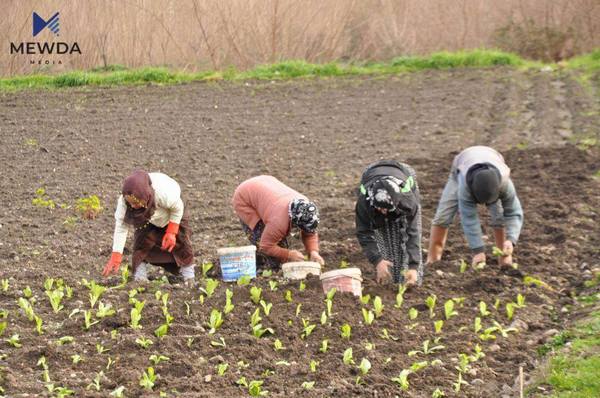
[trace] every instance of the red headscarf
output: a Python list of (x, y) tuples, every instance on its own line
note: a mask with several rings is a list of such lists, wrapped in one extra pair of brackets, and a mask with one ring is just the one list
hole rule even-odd
[(127, 207), (124, 219), (125, 222), (136, 227), (142, 226), (150, 220), (155, 210), (154, 190), (148, 173), (142, 170), (136, 170), (124, 180), (122, 190), (122, 196), (132, 195), (145, 206), (135, 210), (126, 200), (126, 205)]

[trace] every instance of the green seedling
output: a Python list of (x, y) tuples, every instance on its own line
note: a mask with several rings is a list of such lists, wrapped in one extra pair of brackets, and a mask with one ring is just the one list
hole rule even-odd
[(5, 340), (8, 343), (12, 346), (16, 348), (18, 348), (22, 347), (22, 344), (20, 342), (20, 338), (19, 334), (14, 334), (9, 338)]
[(396, 299), (395, 308), (401, 308), (402, 305), (404, 301), (404, 297), (403, 296), (406, 291), (407, 287), (408, 286), (400, 285), (398, 289), (398, 294), (397, 292)]
[(250, 326), (253, 327), (259, 323), (261, 322), (262, 318), (260, 315), (260, 309), (258, 308), (257, 307), (251, 316), (250, 322)]
[(309, 320), (307, 319), (302, 318), (303, 332), (302, 330), (301, 338), (304, 339), (309, 336), (316, 327), (316, 324), (310, 324)]
[(140, 329), (141, 327), (140, 323), (142, 316), (142, 311), (144, 307), (145, 303), (145, 301), (141, 301), (135, 300), (134, 304), (134, 308), (132, 308), (130, 314), (131, 322), (130, 324), (133, 329)]
[(525, 301), (525, 297), (521, 294), (518, 294), (517, 296), (517, 300), (516, 307), (518, 308), (522, 308), (526, 307)]
[(262, 275), (264, 278), (268, 278), (272, 276), (273, 272), (273, 271), (269, 269), (265, 269), (264, 271), (263, 269)]
[[(32, 289), (28, 285), (25, 289), (23, 289), (23, 293), (24, 297), (28, 299), (32, 297), (33, 293), (32, 294)], [(7, 281), (8, 283), (8, 280)]]
[(351, 335), (351, 329), (352, 329), (350, 325), (346, 323), (347, 324), (342, 325), (341, 328), (341, 337), (345, 339), (350, 339)]
[(302, 306), (302, 304), (300, 303), (298, 304), (297, 304), (295, 312), (295, 316), (298, 317), (300, 313)]
[(306, 390), (312, 390), (314, 388), (315, 382), (316, 381), (304, 381), (301, 385), (302, 388)]
[(206, 279), (205, 280), (205, 286), (202, 288), (200, 288), (201, 292), (203, 292), (206, 296), (207, 298), (211, 298), (219, 284), (219, 281), (214, 279), (208, 278)]
[(211, 343), (210, 343), (212, 346), (225, 348), (226, 347), (226, 343), (223, 337), (221, 337), (220, 336), (219, 341), (211, 341)]
[(326, 311), (322, 311), (320, 319), (321, 324), (324, 325), (325, 325), (328, 319), (327, 313)]
[(164, 323), (155, 329), (154, 333), (157, 338), (161, 339), (166, 335), (168, 334), (169, 326), (169, 324), (168, 323)]
[(122, 398), (124, 397), (124, 393), (125, 387), (123, 386), (119, 386), (110, 393), (110, 396), (113, 397), (118, 398)]
[(373, 312), (364, 308), (362, 308), (362, 314), (366, 325), (371, 325), (373, 322), (375, 318), (375, 316)]
[(376, 296), (373, 301), (374, 311), (376, 318), (377, 318), (381, 317), (382, 313), (383, 313), (384, 305), (383, 306), (381, 297), (377, 296)]
[(227, 370), (229, 366), (228, 363), (222, 363), (218, 365), (217, 366), (217, 373), (219, 376), (223, 376)]
[(459, 371), (457, 380), (453, 385), (454, 390), (456, 393), (460, 392), (462, 386), (465, 385), (469, 385), (466, 381), (462, 379), (462, 373), (460, 372)]
[(109, 371), (111, 366), (116, 362), (110, 357), (108, 357), (107, 362), (106, 368), (105, 366), (106, 371)]
[(271, 303), (266, 303), (263, 299), (262, 301), (261, 299), (260, 304), (263, 310), (263, 313), (268, 317), (272, 308), (273, 304)]
[(92, 196), (77, 199), (75, 205), (75, 210), (81, 214), (82, 218), (86, 219), (91, 220), (95, 219), (101, 212), (103, 208), (102, 208), (100, 200), (97, 195), (90, 195)]
[(492, 251), (492, 255), (495, 257), (501, 257), (505, 256), (505, 254), (503, 250), (495, 246), (493, 246)]
[(167, 361), (171, 358), (162, 355), (158, 355), (154, 354), (150, 356), (149, 359), (155, 366), (164, 361)]
[(417, 350), (409, 351), (408, 356), (414, 356), (418, 354), (422, 354), (427, 355), (431, 354), (437, 351), (443, 350), (446, 347), (442, 345), (437, 345), (430, 347), (430, 340), (428, 339), (424, 341), (422, 346), (423, 350)]
[(278, 339), (277, 338), (274, 342), (274, 350), (276, 351), (280, 351), (285, 349), (282, 342)]
[(366, 375), (369, 371), (371, 369), (371, 365), (370, 361), (366, 358), (363, 358), (360, 363), (358, 367), (359, 370), (362, 375)]
[(237, 281), (238, 286), (247, 286), (251, 281), (252, 277), (248, 275), (242, 275)]
[(468, 357), (471, 362), (473, 362), (477, 361), (485, 356), (481, 347), (479, 344), (476, 344), (474, 350), (474, 354)]
[(89, 328), (95, 324), (99, 323), (100, 321), (97, 320), (95, 321), (92, 320), (92, 314), (91, 310), (88, 310), (84, 311), (84, 326), (85, 330), (89, 330)]
[(371, 297), (368, 293), (367, 295), (362, 295), (360, 296), (360, 300), (363, 305), (368, 305), (369, 301), (370, 301)]
[(454, 302), (453, 300), (449, 300), (445, 302), (444, 307), (444, 311), (446, 320), (448, 320), (452, 317), (458, 315), (458, 312), (454, 310)]
[(268, 395), (268, 391), (262, 389), (262, 386), (264, 382), (261, 380), (252, 380), (248, 385), (248, 391), (250, 396), (255, 397), (261, 396)]
[(253, 303), (257, 305), (258, 305), (261, 299), (262, 289), (255, 286), (252, 286), (250, 289), (250, 297)]
[(96, 391), (100, 391), (101, 389), (101, 385), (100, 383), (103, 376), (104, 378), (104, 374), (103, 371), (99, 371), (101, 372), (98, 372), (93, 380), (86, 388), (88, 390), (92, 389), (93, 387)]
[(35, 317), (35, 314), (31, 302), (22, 297), (21, 296), (18, 300), (18, 304), (19, 306), (24, 312), (26, 316), (30, 321), (34, 321)]
[(408, 376), (412, 373), (411, 370), (407, 369), (403, 369), (397, 377), (391, 379), (391, 382), (392, 381), (398, 384), (403, 391), (407, 391), (409, 389), (409, 385)]
[(193, 337), (188, 337), (186, 340), (186, 344), (188, 348), (191, 348), (192, 345), (195, 340), (195, 338)]
[(110, 351), (110, 349), (105, 348), (102, 344), (98, 343), (97, 342), (96, 347), (98, 354), (102, 354), (106, 352)]
[(428, 361), (422, 361), (418, 362), (414, 362), (411, 366), (410, 368), (411, 372), (415, 373), (420, 370), (425, 368), (429, 365)]
[(272, 334), (274, 334), (274, 330), (271, 328), (264, 328), (263, 329), (262, 324), (259, 323), (252, 327), (252, 332), (255, 337), (260, 338), (267, 333)]
[(500, 305), (501, 304), (500, 299), (496, 299), (494, 303), (494, 307), (497, 311), (499, 309)]
[(349, 262), (345, 260), (341, 260), (340, 263), (340, 268), (347, 268), (349, 266)]
[(292, 293), (290, 290), (286, 290), (284, 294), (284, 299), (288, 302), (293, 302)]
[(62, 336), (64, 337), (60, 337), (57, 341), (57, 343), (59, 346), (71, 343), (75, 340), (74, 339), (72, 336)]
[(270, 290), (272, 291), (276, 291), (278, 288), (278, 282), (276, 281), (269, 281)]
[(343, 354), (343, 363), (346, 365), (352, 365), (354, 364), (353, 355), (353, 351), (351, 347), (345, 350)]
[(505, 304), (506, 314), (509, 321), (512, 320), (516, 306), (514, 303), (510, 302), (508, 303)]
[(317, 368), (320, 362), (315, 360), (311, 360), (309, 364), (309, 368), (314, 374), (317, 370)]
[(77, 364), (83, 360), (81, 356), (77, 354), (75, 354), (71, 356), (72, 362), (73, 364)]
[(480, 332), (482, 328), (481, 319), (480, 317), (476, 317), (474, 320), (474, 331), (475, 333), (479, 333)]
[(525, 276), (523, 279), (524, 284), (528, 286), (532, 286), (541, 287), (552, 291), (553, 289), (547, 284), (541, 280), (531, 276)]
[(64, 292), (60, 289), (55, 289), (57, 290), (46, 290), (46, 292), (45, 292), (49, 299), (54, 312), (57, 313), (62, 309), (65, 307), (61, 305), (61, 302), (64, 296)]
[(400, 340), (399, 339), (399, 338), (394, 336), (390, 334), (386, 328), (383, 328), (380, 337), (383, 339), (390, 339), (394, 341)]
[(327, 299), (326, 302), (326, 304), (327, 316), (330, 317), (332, 316), (332, 311), (333, 301), (331, 299)]
[(461, 274), (465, 272), (468, 268), (468, 263), (463, 259), (460, 260), (459, 271)]
[(146, 371), (142, 373), (142, 376), (139, 382), (139, 385), (147, 390), (152, 390), (155, 384), (156, 379), (157, 377), (154, 371), (154, 367), (148, 367)]
[(113, 329), (112, 331), (111, 329), (110, 336), (111, 334), (111, 339), (116, 340), (118, 336), (118, 331), (117, 329)]
[(480, 301), (479, 306), (479, 310), (482, 317), (485, 317), (490, 315), (491, 314), (487, 309), (487, 305), (484, 301)]
[(38, 334), (41, 335), (43, 334), (43, 322), (42, 318), (36, 315), (35, 314), (34, 320), (36, 325), (35, 327)]
[(135, 341), (138, 345), (145, 349), (147, 349), (151, 344), (152, 346), (153, 342), (151, 339), (146, 338), (142, 336), (142, 337), (137, 338)]
[(103, 285), (96, 284), (96, 282), (92, 280), (87, 286), (88, 287), (90, 291), (89, 296), (91, 307), (93, 309), (96, 303), (104, 292), (106, 291), (106, 287), (102, 286)]
[(7, 324), (7, 323), (5, 320), (4, 322), (0, 322), (0, 336), (2, 336), (3, 335), (5, 330), (6, 330)]
[(473, 269), (477, 271), (478, 271), (482, 270), (486, 268), (487, 264), (486, 262), (480, 262), (476, 264), (473, 264)]
[(437, 390), (434, 390), (431, 396), (431, 398), (441, 398), (445, 397), (445, 393), (441, 390), (438, 388), (435, 389)]
[(425, 303), (429, 310), (430, 316), (430, 318), (433, 318), (435, 316), (435, 312), (434, 312), (437, 299), (437, 297), (434, 293), (433, 295), (427, 297), (427, 298), (425, 301)]
[(233, 291), (229, 290), (231, 289), (226, 289), (226, 302), (223, 311), (224, 314), (228, 314), (233, 311), (234, 307), (235, 307), (232, 303)]
[(484, 341), (493, 340), (497, 339), (496, 338), (496, 337), (493, 333), (497, 331), (497, 327), (491, 327), (485, 329), (482, 334), (479, 335), (479, 338)]
[(32, 204), (37, 207), (45, 208), (49, 209), (53, 209), (57, 206), (53, 200), (49, 199), (46, 193), (44, 188), (38, 188), (35, 192), (36, 197), (32, 199)]
[(320, 349), (318, 350), (322, 353), (326, 353), (328, 350), (328, 344), (329, 340), (327, 339), (323, 339), (325, 340), (322, 340)]
[(96, 312), (96, 317), (101, 319), (110, 316), (114, 315), (116, 313), (115, 311), (110, 304), (106, 305), (106, 306), (101, 302), (98, 303), (98, 308)]
[(415, 320), (418, 316), (419, 312), (416, 308), (412, 307), (411, 306), (408, 313), (410, 321), (411, 320)]
[(206, 262), (201, 265), (202, 277), (205, 278), (207, 277), (207, 273), (213, 268), (213, 263), (211, 262)]
[(371, 351), (371, 350), (375, 349), (375, 345), (374, 344), (370, 342), (366, 342), (364, 347), (367, 351)]
[(210, 326), (209, 334), (214, 334), (218, 328), (222, 325), (223, 321), (222, 312), (216, 309), (212, 309), (209, 319), (208, 324), (209, 328)]
[(300, 281), (299, 286), (299, 291), (301, 292), (305, 290), (306, 289), (306, 285), (305, 285), (304, 281)]
[(327, 292), (326, 296), (326, 300), (333, 300), (334, 297), (337, 291), (337, 289), (336, 288), (332, 288)]
[(508, 337), (508, 333), (513, 332), (517, 332), (519, 331), (515, 328), (510, 328), (512, 327), (507, 328), (503, 328), (502, 325), (495, 321), (493, 322), (494, 324), (497, 332), (498, 331), (502, 336), (502, 337), (506, 338)]

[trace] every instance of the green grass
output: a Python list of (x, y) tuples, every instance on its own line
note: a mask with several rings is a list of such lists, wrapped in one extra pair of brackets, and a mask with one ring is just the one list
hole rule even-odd
[[(314, 64), (299, 60), (291, 60), (268, 65), (261, 65), (247, 71), (239, 71), (234, 68), (219, 71), (185, 72), (159, 67), (149, 67), (137, 69), (128, 69), (121, 65), (112, 65), (92, 69), (88, 71), (73, 71), (56, 75), (33, 74), (0, 79), (0, 91), (10, 91), (34, 88), (54, 89), (68, 87), (155, 84), (175, 84), (196, 81), (229, 80), (275, 80), (299, 78), (331, 77), (365, 75), (392, 75), (427, 70), (435, 70), (457, 68), (482, 68), (498, 66), (506, 66), (518, 68), (538, 68), (545, 65), (539, 62), (527, 61), (514, 54), (491, 50), (474, 50), (455, 52), (440, 52), (425, 56), (407, 56), (397, 57), (388, 62), (354, 63), (331, 62), (324, 64)], [(589, 54), (573, 59), (566, 64), (566, 68), (582, 70), (589, 74), (600, 69), (600, 49)]]
[(585, 319), (581, 321), (571, 330), (562, 333), (545, 346), (551, 346), (552, 352), (556, 348), (565, 346), (569, 342), (569, 346), (555, 353), (549, 360), (545, 378), (537, 382), (529, 391), (530, 396), (534, 396), (537, 386), (543, 384), (551, 386), (554, 398), (595, 398), (600, 397), (600, 311), (595, 310)]

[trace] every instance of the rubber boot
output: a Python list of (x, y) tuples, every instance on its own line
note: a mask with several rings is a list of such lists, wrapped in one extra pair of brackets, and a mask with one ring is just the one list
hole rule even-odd
[(427, 260), (427, 264), (431, 264), (441, 260), (442, 254), (445, 246), (448, 233), (448, 228), (434, 225), (431, 229), (430, 237), (430, 241)]

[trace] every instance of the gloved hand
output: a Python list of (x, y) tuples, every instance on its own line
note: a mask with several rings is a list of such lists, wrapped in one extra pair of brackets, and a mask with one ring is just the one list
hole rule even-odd
[(300, 251), (296, 250), (290, 250), (288, 254), (288, 261), (304, 261), (304, 256)]
[(318, 263), (322, 266), (324, 265), (324, 261), (323, 259), (317, 251), (311, 251), (310, 254), (310, 260)]
[(390, 282), (392, 280), (392, 276), (390, 272), (390, 270), (393, 264), (390, 261), (383, 259), (379, 261), (379, 262), (376, 266), (377, 275), (376, 279), (377, 283), (383, 284), (386, 283)]
[(176, 236), (178, 232), (179, 228), (179, 224), (173, 222), (169, 222), (164, 235), (161, 248), (166, 251), (171, 252), (174, 248), (176, 244)]
[(118, 272), (120, 265), (122, 261), (122, 253), (116, 252), (112, 252), (110, 260), (108, 261), (103, 270), (102, 274), (104, 277), (109, 276), (109, 275), (114, 273), (115, 274)]

